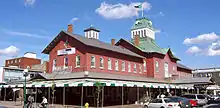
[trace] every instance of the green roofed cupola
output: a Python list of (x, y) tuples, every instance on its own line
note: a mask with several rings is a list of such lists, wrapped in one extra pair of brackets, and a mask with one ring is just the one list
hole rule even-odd
[(142, 18), (140, 18), (136, 19), (136, 20), (131, 29), (131, 37), (133, 40), (135, 36), (138, 35), (139, 35), (140, 38), (144, 37), (148, 37), (154, 40), (155, 38), (155, 34), (154, 29), (152, 25), (152, 22), (148, 19), (144, 17)]

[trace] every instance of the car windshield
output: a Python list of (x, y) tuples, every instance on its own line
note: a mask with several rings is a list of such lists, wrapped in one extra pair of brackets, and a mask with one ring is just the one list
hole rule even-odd
[(178, 102), (177, 99), (166, 98), (165, 100), (164, 98), (165, 103), (176, 102)]
[(168, 98), (174, 102), (178, 102), (182, 100), (185, 100), (185, 98), (179, 97), (166, 97)]
[(205, 96), (203, 95), (197, 95), (197, 98), (200, 99), (205, 99)]
[(185, 98), (192, 99), (196, 99), (196, 96), (194, 95), (184, 95)]

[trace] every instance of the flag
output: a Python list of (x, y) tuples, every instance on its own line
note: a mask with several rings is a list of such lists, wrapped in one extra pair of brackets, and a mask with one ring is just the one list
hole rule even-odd
[(136, 8), (142, 8), (142, 4), (134, 6)]

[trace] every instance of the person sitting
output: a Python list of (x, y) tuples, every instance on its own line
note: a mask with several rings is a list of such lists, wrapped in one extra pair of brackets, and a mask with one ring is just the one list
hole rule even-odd
[(44, 107), (42, 108), (47, 108), (48, 103), (46, 98), (43, 96), (42, 99), (43, 99), (41, 103), (41, 105)]

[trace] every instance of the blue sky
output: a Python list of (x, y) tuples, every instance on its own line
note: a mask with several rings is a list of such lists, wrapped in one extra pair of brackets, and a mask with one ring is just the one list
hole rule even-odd
[(210, 0), (177, 0), (125, 0), (113, 0), (109, 1), (93, 0), (49, 0), (3, 0), (0, 5), (0, 11), (1, 15), (0, 19), (0, 65), (3, 65), (4, 59), (21, 56), (28, 51), (36, 52), (38, 57), (47, 60), (48, 56), (40, 53), (50, 41), (62, 30), (66, 30), (67, 25), (71, 22), (74, 26), (74, 33), (84, 35), (83, 30), (91, 25), (101, 30), (100, 39), (105, 42), (109, 42), (113, 38), (118, 40), (121, 38), (130, 39), (130, 29), (136, 18), (140, 17), (141, 12), (137, 13), (132, 7), (132, 5), (143, 3), (144, 9), (144, 16), (152, 20), (154, 27), (157, 31), (156, 36), (156, 42), (162, 47), (170, 47), (175, 54), (177, 56), (182, 60), (181, 63), (193, 68), (203, 68), (207, 67), (220, 66), (219, 60), (220, 54), (220, 26), (219, 21), (220, 17), (219, 12), (220, 8), (218, 5), (220, 1), (216, 0), (208, 1)]

